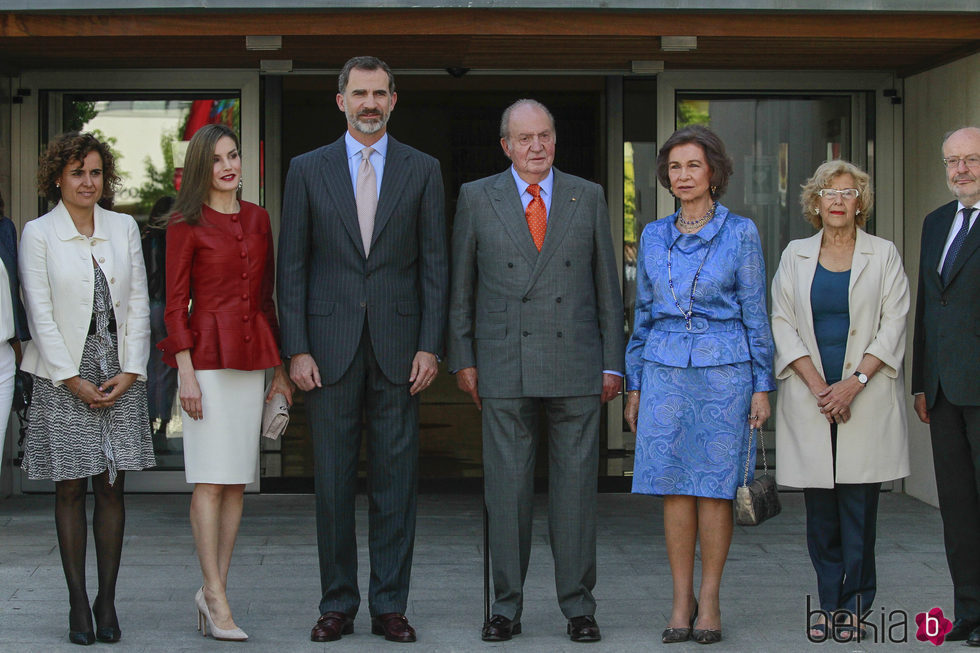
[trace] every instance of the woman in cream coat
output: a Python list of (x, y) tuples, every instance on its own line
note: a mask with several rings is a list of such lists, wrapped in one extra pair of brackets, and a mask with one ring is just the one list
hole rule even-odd
[[(38, 163), (38, 191), (56, 208), (25, 225), (21, 239), (20, 274), (32, 340), (26, 344), (21, 368), (35, 377), (22, 467), (32, 479), (52, 479), (55, 483), (55, 518), (61, 559), (69, 591), (69, 639), (76, 644), (119, 641), (121, 634), (114, 604), (125, 519), (123, 498), (125, 470), (139, 470), (154, 465), (144, 382), (149, 348), (149, 301), (138, 227), (132, 217), (108, 210), (118, 178), (110, 149), (90, 134), (72, 133), (61, 135), (50, 144)], [(95, 500), (93, 527), (98, 573), (98, 594), (90, 608), (86, 587), (87, 516), (85, 502), (90, 476)]]
[(817, 577), (821, 617), (809, 627), (811, 640), (826, 640), (831, 616), (833, 625), (853, 633), (854, 616), (870, 610), (876, 586), (874, 552), (877, 506), (881, 482), (905, 477), (909, 472), (902, 364), (905, 348), (909, 290), (900, 255), (892, 242), (869, 234), (862, 229), (874, 201), (867, 173), (842, 160), (823, 163), (803, 188), (801, 203), (808, 220), (821, 231), (809, 238), (792, 241), (785, 250), (773, 282), (773, 332), (776, 348), (775, 369), (779, 387), (776, 417), (778, 483), (804, 489), (807, 513), (807, 543)]

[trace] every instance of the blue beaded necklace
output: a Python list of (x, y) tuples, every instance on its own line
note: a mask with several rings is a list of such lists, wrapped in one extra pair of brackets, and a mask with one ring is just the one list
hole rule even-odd
[(695, 294), (700, 274), (705, 263), (710, 253), (714, 241), (712, 240), (706, 249), (705, 254), (694, 276), (691, 288), (688, 311), (682, 308), (676, 295), (672, 278), (671, 252), (676, 241), (669, 246), (667, 256), (668, 285), (676, 307), (685, 320), (685, 326), (687, 331), (691, 331), (692, 327), (693, 309)]

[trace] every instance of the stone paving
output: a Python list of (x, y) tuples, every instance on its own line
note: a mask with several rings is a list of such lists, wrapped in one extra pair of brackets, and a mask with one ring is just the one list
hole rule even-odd
[[(111, 647), (116, 652), (212, 651), (228, 649), (282, 653), (296, 651), (572, 651), (633, 652), (667, 649), (676, 653), (705, 649), (692, 642), (667, 647), (658, 641), (670, 610), (671, 581), (664, 548), (661, 500), (625, 494), (599, 495), (597, 617), (604, 639), (596, 645), (572, 644), (565, 634), (565, 621), (556, 604), (543, 495), (537, 497), (531, 565), (526, 585), (523, 633), (507, 643), (487, 644), (478, 639), (482, 619), (482, 531), (479, 495), (421, 495), (408, 617), (420, 635), (417, 645), (399, 645), (370, 634), (367, 605), (366, 498), (358, 496), (358, 529), (361, 587), (365, 599), (352, 636), (325, 645), (308, 641), (317, 612), (319, 588), (312, 495), (247, 495), (245, 513), (231, 572), (229, 596), (238, 624), (251, 635), (247, 644), (216, 642), (197, 633), (193, 597), (201, 580), (187, 517), (189, 495), (128, 495), (127, 533), (116, 601), (124, 640)], [(938, 510), (898, 492), (881, 498), (877, 555), (879, 588), (872, 623), (890, 626), (891, 640), (906, 637), (907, 643), (847, 643), (810, 643), (805, 637), (806, 595), (815, 592), (814, 575), (806, 553), (802, 494), (783, 492), (784, 514), (756, 528), (737, 527), (723, 583), (724, 640), (710, 649), (715, 652), (869, 651), (932, 650), (932, 644), (916, 641), (914, 615), (936, 606), (951, 611), (952, 592), (943, 549)], [(21, 653), (79, 650), (67, 641), (67, 592), (60, 564), (50, 495), (19, 495), (0, 500), (0, 651)], [(95, 598), (95, 558), (89, 539), (89, 597)]]

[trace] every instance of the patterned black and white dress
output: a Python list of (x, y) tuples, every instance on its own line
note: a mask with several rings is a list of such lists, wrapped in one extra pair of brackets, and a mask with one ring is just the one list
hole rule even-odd
[[(66, 385), (55, 386), (50, 379), (35, 376), (28, 425), (23, 466), (31, 479), (71, 480), (96, 475), (108, 470), (110, 483), (114, 483), (118, 471), (144, 469), (155, 465), (151, 433), (148, 419), (146, 386), (145, 381), (136, 381), (110, 408), (93, 410), (70, 391)], [(93, 316), (96, 326), (95, 333), (87, 336), (80, 364), (80, 377), (98, 385), (120, 372), (116, 333), (108, 328), (113, 318), (111, 299), (106, 279), (101, 269), (96, 268)]]

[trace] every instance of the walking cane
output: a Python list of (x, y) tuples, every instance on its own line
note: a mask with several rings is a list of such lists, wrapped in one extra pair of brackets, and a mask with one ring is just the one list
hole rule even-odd
[(484, 496), (483, 507), (483, 576), (484, 606), (484, 626), (489, 625), (490, 615), (490, 578), (489, 543), (488, 514)]

